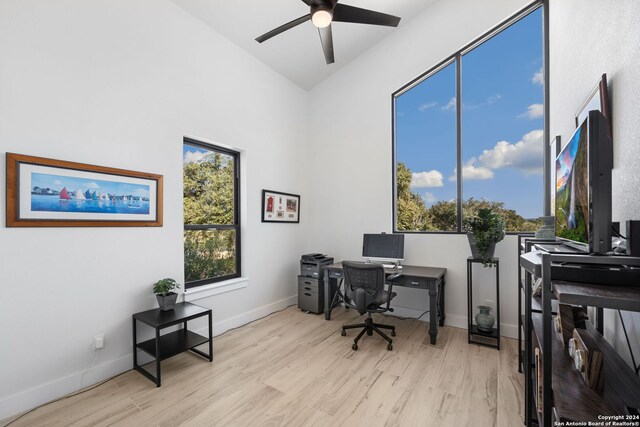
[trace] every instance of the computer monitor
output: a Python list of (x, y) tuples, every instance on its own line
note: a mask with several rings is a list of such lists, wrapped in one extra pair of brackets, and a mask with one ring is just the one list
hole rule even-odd
[(371, 260), (388, 261), (399, 261), (404, 259), (404, 234), (364, 234), (363, 241), (363, 249), (362, 256), (367, 259)]

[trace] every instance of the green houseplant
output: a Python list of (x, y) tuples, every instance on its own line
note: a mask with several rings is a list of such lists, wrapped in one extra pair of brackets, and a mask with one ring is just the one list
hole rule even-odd
[(504, 239), (505, 233), (505, 226), (504, 219), (490, 208), (481, 208), (475, 215), (465, 219), (464, 228), (466, 230), (473, 258), (477, 259), (481, 259), (484, 267), (488, 267), (494, 265), (492, 261), (496, 243)]
[(180, 285), (173, 279), (169, 278), (165, 278), (156, 282), (153, 286), (153, 291), (156, 295), (159, 306), (162, 311), (166, 311), (173, 310), (175, 306), (178, 294), (172, 291), (175, 289), (179, 289)]

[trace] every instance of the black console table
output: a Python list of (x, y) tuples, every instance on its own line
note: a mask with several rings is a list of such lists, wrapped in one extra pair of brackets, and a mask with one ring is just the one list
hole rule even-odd
[(499, 258), (492, 258), (491, 261), (495, 267), (496, 277), (495, 281), (496, 293), (496, 305), (495, 310), (496, 326), (490, 331), (482, 331), (477, 325), (473, 323), (473, 283), (472, 276), (474, 263), (483, 263), (483, 259), (468, 257), (467, 262), (468, 318), (468, 343), (472, 343), (491, 347), (500, 350), (500, 312), (499, 277)]
[[(212, 310), (186, 302), (176, 304), (174, 310), (162, 311), (158, 308), (138, 313), (132, 315), (133, 341), (133, 368), (141, 373), (155, 383), (157, 387), (161, 387), (161, 377), (160, 362), (185, 351), (191, 351), (211, 361), (213, 360)], [(208, 315), (209, 332), (207, 338), (188, 330), (187, 321)], [(155, 358), (155, 376), (150, 373), (137, 363), (137, 349), (147, 353)], [(155, 338), (139, 343), (137, 341), (137, 325), (138, 321), (155, 329)], [(162, 329), (180, 324), (184, 325), (181, 329), (163, 335), (159, 334)], [(194, 348), (205, 343), (209, 343), (208, 354)]]

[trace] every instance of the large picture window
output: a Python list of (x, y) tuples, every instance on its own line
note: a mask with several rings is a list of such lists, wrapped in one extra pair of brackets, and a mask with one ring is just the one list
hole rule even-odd
[(433, 69), (394, 93), (394, 230), (400, 232), (460, 232), (463, 220), (483, 207), (493, 207), (504, 216), (508, 232), (531, 231), (540, 228), (544, 205), (543, 160), (543, 31), (542, 8), (535, 6), (515, 17), (472, 45), (456, 53)]
[(189, 288), (240, 276), (240, 234), (239, 211), (239, 153), (186, 138), (183, 147), (183, 194), (184, 216), (184, 253), (185, 287)]

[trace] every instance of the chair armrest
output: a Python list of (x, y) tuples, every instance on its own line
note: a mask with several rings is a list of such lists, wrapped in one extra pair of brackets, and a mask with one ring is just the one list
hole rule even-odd
[(386, 311), (389, 311), (392, 295), (393, 281), (397, 279), (402, 276), (402, 273), (398, 273), (391, 275), (386, 278), (386, 281), (388, 285), (388, 298), (386, 304)]

